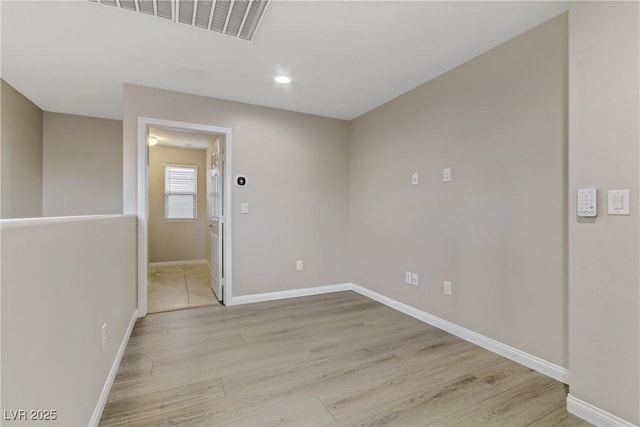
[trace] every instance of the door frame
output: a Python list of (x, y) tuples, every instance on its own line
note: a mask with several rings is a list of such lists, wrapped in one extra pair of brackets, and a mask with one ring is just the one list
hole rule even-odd
[(138, 134), (137, 139), (138, 155), (137, 172), (138, 194), (137, 207), (138, 229), (137, 267), (138, 271), (137, 290), (137, 309), (138, 317), (145, 317), (147, 312), (148, 241), (149, 190), (148, 149), (147, 139), (149, 127), (159, 127), (225, 136), (225, 180), (224, 187), (225, 193), (224, 202), (227, 207), (225, 216), (224, 255), (225, 284), (223, 294), (223, 303), (230, 304), (232, 297), (232, 197), (232, 128), (186, 122), (144, 117), (138, 117)]

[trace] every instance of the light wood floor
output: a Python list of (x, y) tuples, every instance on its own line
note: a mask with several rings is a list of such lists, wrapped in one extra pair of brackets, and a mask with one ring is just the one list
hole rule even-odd
[(149, 267), (148, 272), (148, 313), (154, 313), (208, 305), (219, 304), (210, 286), (211, 281), (210, 270), (207, 264), (182, 265), (161, 267)]
[(215, 306), (150, 315), (137, 321), (102, 417), (101, 425), (271, 426), (276, 425), (305, 426), (541, 426), (590, 426), (565, 411), (566, 386), (554, 380), (352, 292), (330, 294), (230, 307)]

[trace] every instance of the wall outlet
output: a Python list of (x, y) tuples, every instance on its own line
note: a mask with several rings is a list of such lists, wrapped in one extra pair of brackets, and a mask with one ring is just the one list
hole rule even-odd
[(102, 325), (101, 332), (101, 351), (105, 351), (104, 350), (106, 346), (107, 336), (107, 323), (105, 323)]
[(450, 296), (452, 295), (452, 282), (448, 281), (444, 281), (443, 290), (444, 294)]
[(442, 170), (442, 176), (443, 182), (450, 182), (452, 179), (451, 168), (446, 168)]
[(419, 281), (418, 278), (418, 274), (416, 273), (412, 273), (411, 284), (415, 286), (418, 286)]
[(296, 263), (296, 270), (298, 271), (302, 271), (304, 268), (303, 261), (301, 260), (297, 260)]
[(405, 274), (405, 283), (407, 284), (411, 284), (412, 282), (412, 273), (408, 271), (406, 271)]

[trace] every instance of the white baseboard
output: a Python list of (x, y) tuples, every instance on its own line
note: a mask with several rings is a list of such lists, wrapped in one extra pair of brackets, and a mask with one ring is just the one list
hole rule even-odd
[(204, 259), (200, 259), (202, 260), (188, 260), (180, 261), (160, 262), (148, 263), (149, 268), (150, 267), (161, 267), (176, 266), (185, 265), (204, 264), (208, 264), (208, 261)]
[[(362, 295), (410, 316), (461, 338), (564, 383), (568, 383), (569, 373), (567, 369), (497, 341), (393, 299), (350, 282), (341, 284), (274, 292), (232, 297), (231, 305), (237, 305), (315, 295), (352, 290)], [(605, 427), (638, 427), (633, 424), (577, 398), (569, 394), (566, 399), (567, 411), (597, 426)], [(89, 424), (92, 427), (98, 425), (122, 358), (137, 318), (137, 310), (134, 310), (131, 320), (104, 386)], [(175, 263), (155, 263), (167, 265), (206, 263), (205, 259)]]
[(567, 409), (568, 412), (589, 422), (597, 426), (604, 427), (637, 427), (637, 426), (614, 415), (590, 404), (569, 394), (568, 394), (566, 399)]
[(113, 363), (110, 371), (105, 383), (89, 423), (90, 427), (98, 426), (103, 411), (113, 384), (132, 331), (138, 317), (136, 308), (133, 313), (131, 319)]
[(276, 300), (307, 296), (352, 290), (352, 283), (346, 283), (344, 284), (330, 285), (324, 286), (291, 290), (265, 293), (242, 296), (238, 296), (232, 297), (230, 305), (237, 305)]
[(448, 332), (470, 342), (539, 372), (564, 383), (568, 385), (569, 373), (567, 369), (485, 336), (410, 306), (355, 284), (351, 284), (353, 290), (358, 293), (431, 325)]
[(335, 292), (351, 290), (424, 322), (457, 336), (463, 339), (530, 368), (566, 384), (568, 383), (569, 373), (567, 369), (525, 352), (435, 316), (350, 282), (342, 284), (275, 292), (233, 297), (230, 305), (236, 305), (268, 301)]

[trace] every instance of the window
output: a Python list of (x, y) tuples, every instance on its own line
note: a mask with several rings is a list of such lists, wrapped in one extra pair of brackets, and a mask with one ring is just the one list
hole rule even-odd
[(165, 168), (165, 207), (164, 212), (165, 220), (195, 220), (197, 209), (197, 166), (171, 166), (167, 165)]

